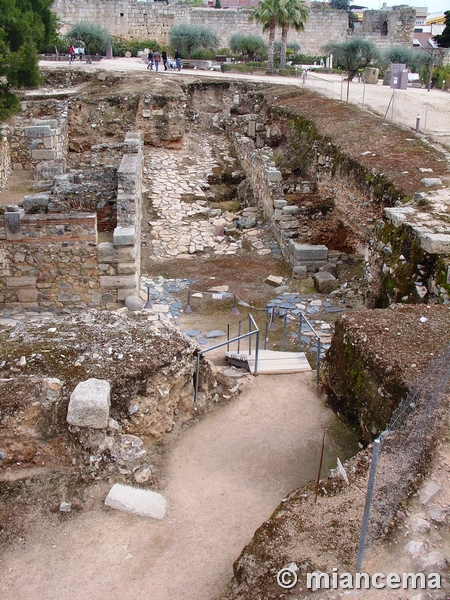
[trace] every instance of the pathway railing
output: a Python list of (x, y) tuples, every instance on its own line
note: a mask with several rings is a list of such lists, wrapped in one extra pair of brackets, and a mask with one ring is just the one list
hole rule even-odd
[(198, 387), (199, 383), (200, 357), (209, 352), (225, 346), (229, 349), (230, 344), (237, 342), (238, 344), (238, 353), (240, 350), (240, 344), (241, 340), (248, 339), (248, 354), (252, 355), (252, 337), (255, 336), (255, 347), (254, 351), (255, 359), (255, 364), (254, 375), (257, 375), (260, 335), (260, 331), (252, 315), (248, 314), (248, 332), (241, 334), (240, 332), (242, 321), (239, 321), (238, 328), (238, 335), (230, 339), (229, 336), (229, 326), (228, 329), (228, 333), (227, 340), (208, 348), (201, 350), (197, 353), (197, 357), (195, 383), (194, 402), (198, 402)]

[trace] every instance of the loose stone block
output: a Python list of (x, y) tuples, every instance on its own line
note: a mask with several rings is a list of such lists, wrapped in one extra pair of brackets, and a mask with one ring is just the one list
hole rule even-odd
[(428, 233), (420, 236), (420, 242), (422, 249), (431, 254), (450, 254), (450, 234), (438, 234)]
[(96, 429), (102, 429), (107, 428), (108, 424), (110, 404), (110, 395), (111, 387), (108, 381), (92, 378), (78, 384), (70, 397), (67, 416), (67, 422), (72, 425), (82, 427), (90, 427)]
[(429, 188), (430, 187), (442, 186), (442, 180), (439, 178), (425, 178), (421, 180), (421, 184), (425, 187)]
[(36, 212), (36, 210), (45, 209), (48, 205), (51, 197), (47, 194), (35, 194), (33, 195), (27, 195), (23, 197), (22, 204), (24, 210), (28, 213), (32, 212)]
[(384, 208), (384, 217), (394, 225), (394, 227), (400, 227), (402, 223), (406, 220), (407, 216), (410, 216), (416, 213), (416, 210), (410, 207), (394, 207), (390, 208)]
[(296, 214), (299, 210), (299, 207), (295, 206), (284, 206), (282, 209), (282, 214), (285, 215), (292, 215)]
[(282, 181), (282, 177), (281, 172), (277, 169), (273, 167), (269, 167), (265, 169), (266, 176), (268, 182), (278, 182)]
[(322, 260), (326, 261), (328, 257), (328, 250), (326, 246), (322, 245), (313, 245), (307, 244), (297, 243), (291, 240), (289, 245), (289, 249), (292, 254), (296, 260), (303, 261), (309, 261)]
[(18, 240), (22, 240), (23, 236), (21, 222), (21, 218), (23, 214), (23, 210), (16, 212), (5, 212), (4, 216), (6, 239), (12, 241)]
[(134, 227), (116, 227), (113, 234), (113, 242), (114, 246), (131, 246), (135, 244), (136, 231)]
[(313, 275), (314, 287), (318, 292), (327, 294), (333, 291), (338, 287), (338, 283), (335, 277), (330, 273), (326, 271), (321, 271)]
[(145, 490), (119, 484), (114, 484), (105, 499), (105, 505), (115, 509), (145, 517), (149, 517), (160, 520), (164, 519), (166, 511), (166, 499), (160, 494), (150, 490)]
[(273, 201), (273, 205), (275, 209), (282, 209), (287, 205), (287, 201), (283, 199), (276, 199)]
[(280, 286), (283, 282), (283, 277), (270, 275), (264, 281), (270, 285), (276, 287)]
[(293, 267), (293, 277), (296, 279), (303, 279), (307, 278), (308, 274), (307, 267), (305, 266), (300, 265), (298, 266)]

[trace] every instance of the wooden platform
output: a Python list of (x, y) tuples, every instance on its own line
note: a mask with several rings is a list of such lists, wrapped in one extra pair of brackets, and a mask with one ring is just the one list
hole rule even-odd
[[(292, 352), (283, 352), (267, 350), (259, 350), (257, 374), (281, 374), (294, 373), (312, 370), (304, 353)], [(246, 368), (247, 367), (253, 375), (255, 370), (255, 354), (231, 352), (226, 352), (225, 356), (232, 364)]]

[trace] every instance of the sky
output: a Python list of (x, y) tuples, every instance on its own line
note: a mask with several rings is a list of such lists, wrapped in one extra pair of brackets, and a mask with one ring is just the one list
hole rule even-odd
[(380, 9), (384, 1), (386, 1), (387, 6), (391, 6), (403, 4), (413, 7), (428, 7), (428, 13), (443, 12), (450, 10), (450, 0), (430, 0), (421, 2), (420, 0), (405, 0), (397, 1), (389, 0), (391, 1), (383, 0), (356, 0), (352, 3), (362, 6), (366, 6), (371, 9)]

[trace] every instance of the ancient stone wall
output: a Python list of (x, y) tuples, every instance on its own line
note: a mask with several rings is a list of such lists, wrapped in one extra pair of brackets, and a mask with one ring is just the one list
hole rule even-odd
[(0, 130), (0, 190), (3, 188), (8, 178), (11, 171), (11, 155), (8, 137), (8, 127), (1, 127)]
[[(64, 184), (73, 184), (68, 173), (59, 174), (51, 181), (52, 189), (58, 191), (59, 184), (61, 194), (38, 194), (24, 198), (23, 208), (10, 207), (0, 219), (0, 304), (10, 306), (60, 308), (76, 308), (95, 307), (112, 309), (120, 307), (127, 296), (137, 294), (139, 289), (140, 263), (140, 228), (142, 185), (143, 147), (142, 133), (130, 131), (121, 145), (122, 153), (121, 161), (112, 178), (115, 184), (114, 201), (116, 225), (113, 232), (113, 242), (102, 242), (97, 248), (97, 215), (86, 212), (73, 212), (54, 214), (57, 210), (74, 210), (78, 198), (80, 209), (89, 209), (89, 200), (84, 197), (85, 188), (76, 186), (68, 189)], [(108, 160), (117, 161), (117, 146), (109, 153), (102, 149)], [(97, 148), (95, 153), (96, 167), (91, 175), (100, 168), (101, 149)], [(94, 198), (91, 211), (98, 209), (98, 198)], [(49, 163), (49, 168), (44, 170), (43, 176), (47, 177), (53, 163)], [(53, 169), (64, 169), (64, 165), (56, 162)], [(25, 214), (25, 207), (32, 212), (39, 214)], [(110, 184), (107, 190), (112, 193)]]
[[(269, 34), (263, 33), (260, 23), (248, 20), (249, 8), (226, 9), (194, 8), (179, 4), (164, 4), (160, 2), (142, 2), (135, 0), (120, 1), (116, 0), (93, 0), (80, 9), (80, 3), (73, 1), (54, 0), (53, 9), (63, 23), (72, 24), (81, 20), (101, 24), (113, 35), (121, 38), (143, 40), (156, 39), (159, 43), (167, 44), (170, 30), (175, 24), (190, 23), (205, 26), (219, 36), (219, 47), (228, 47), (230, 36), (234, 33), (261, 35), (267, 42)], [(320, 55), (323, 44), (328, 41), (343, 42), (349, 36), (347, 14), (343, 11), (312, 9), (303, 33), (289, 31), (288, 42), (298, 42), (303, 54)], [(414, 21), (401, 7), (403, 12), (399, 13), (400, 9), (386, 12), (386, 17), (381, 24), (388, 20), (388, 35), (382, 37), (378, 33), (379, 19), (371, 15), (368, 23), (363, 29), (363, 34), (369, 36), (373, 33), (372, 41), (385, 46), (385, 40), (389, 40), (389, 45), (406, 43), (411, 44), (414, 25)], [(381, 11), (368, 11), (373, 14)], [(415, 9), (408, 9), (412, 14)]]
[(19, 212), (7, 213), (0, 219), (0, 304), (12, 307), (19, 306), (23, 308), (72, 308), (106, 306), (108, 298), (102, 296), (99, 281), (101, 272), (97, 263), (97, 236), (95, 215), (83, 213), (74, 213), (63, 215), (22, 215), (14, 234), (10, 235), (11, 229), (10, 216), (19, 216)]

